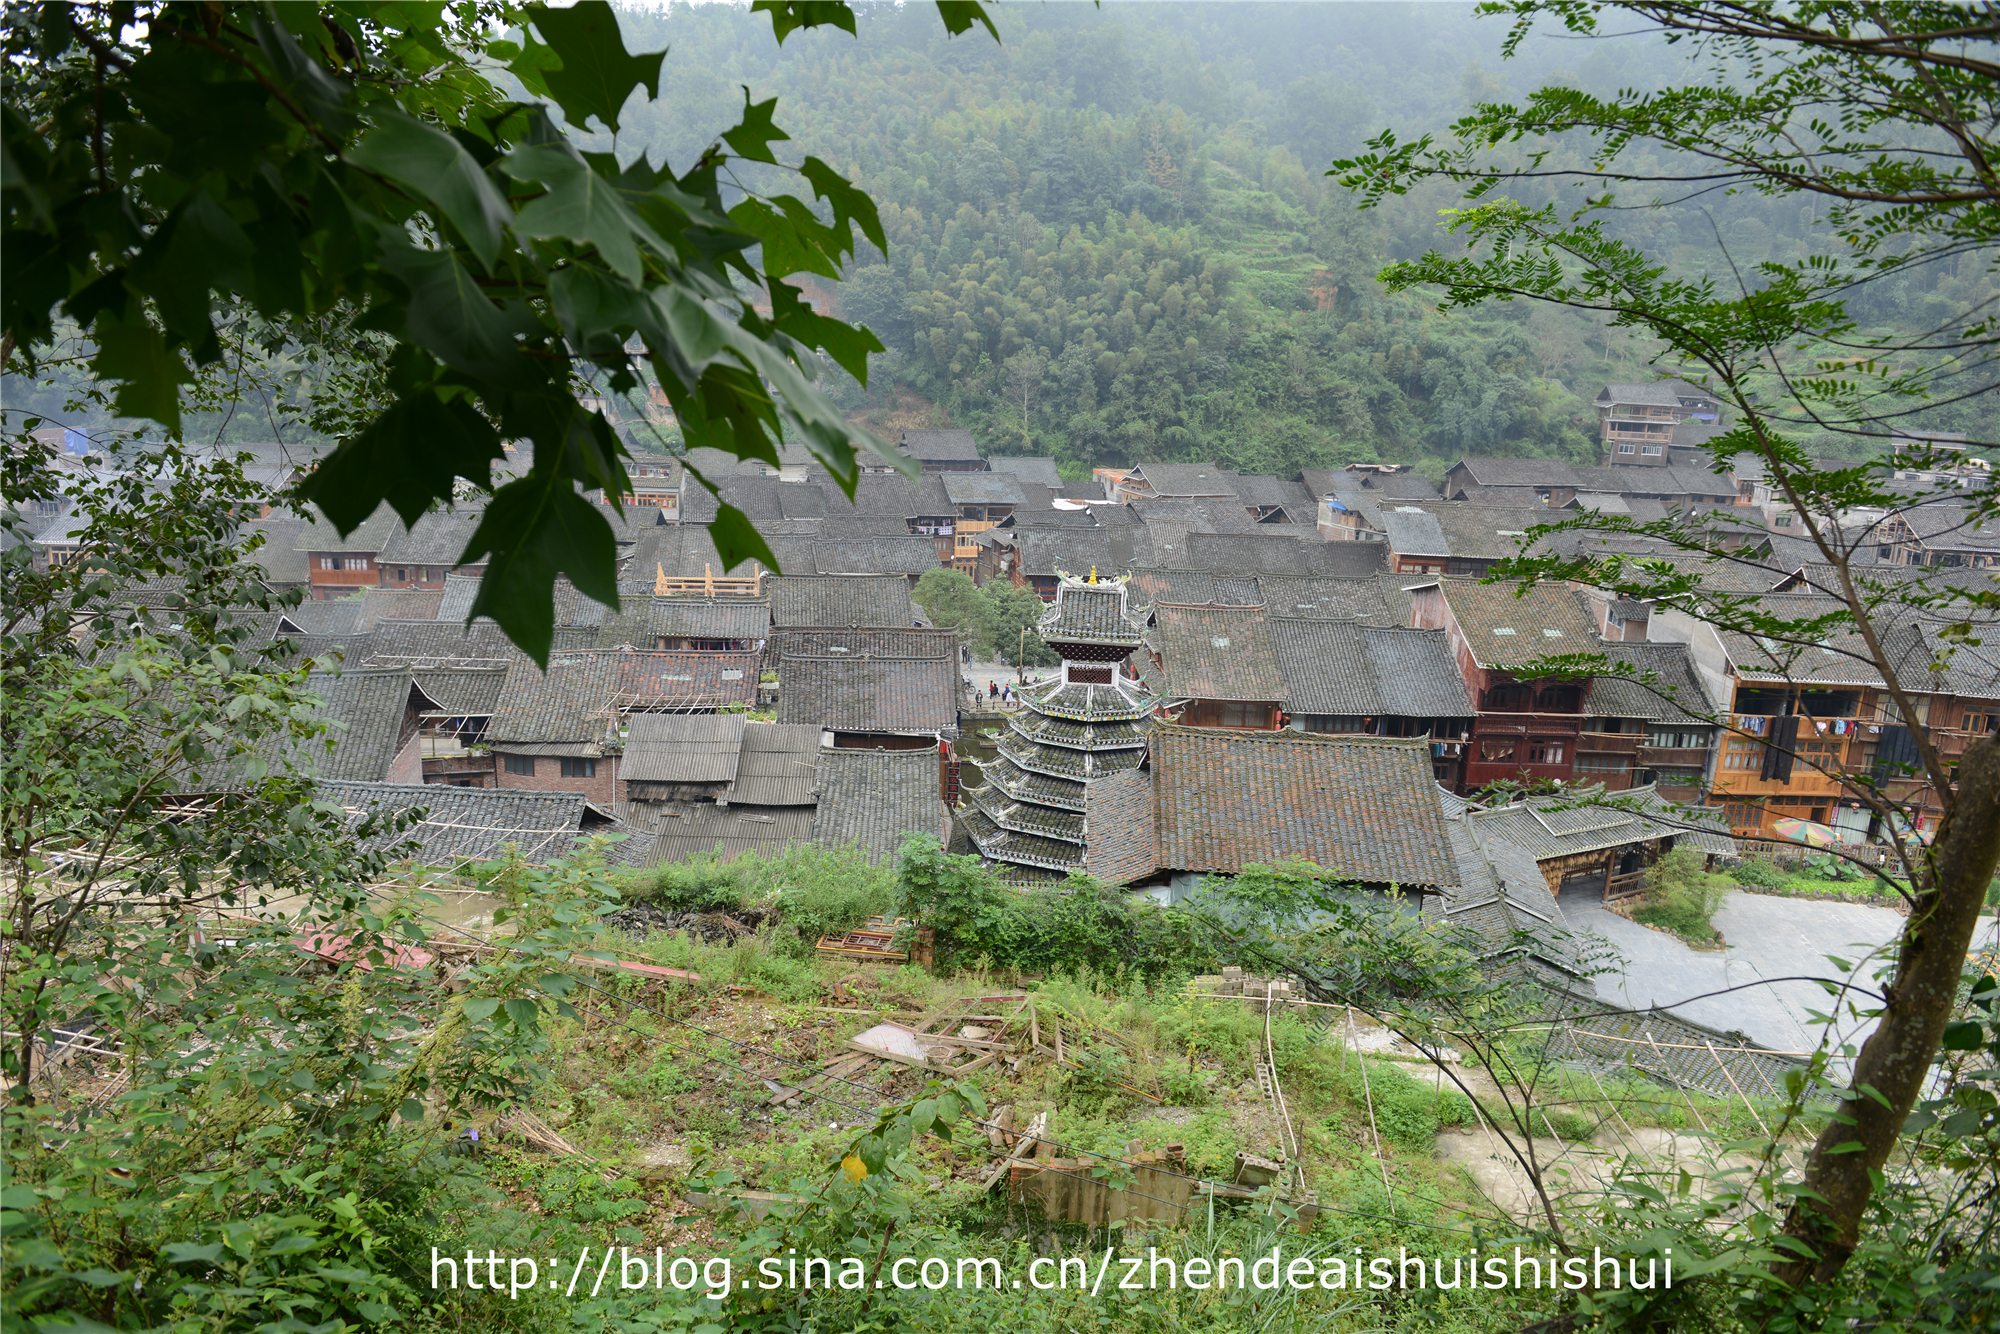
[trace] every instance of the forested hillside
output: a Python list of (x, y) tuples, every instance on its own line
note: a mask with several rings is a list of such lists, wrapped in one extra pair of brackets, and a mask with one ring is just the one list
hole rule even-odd
[[(1597, 458), (1590, 398), (1605, 379), (1650, 378), (1639, 345), (1573, 314), (1516, 305), (1443, 317), (1420, 299), (1385, 296), (1371, 278), (1386, 259), (1413, 256), (1434, 242), (1448, 196), (1410, 197), (1368, 214), (1323, 175), (1326, 163), (1385, 126), (1406, 136), (1448, 125), (1477, 97), (1523, 93), (1552, 77), (1603, 88), (1658, 84), (1681, 64), (1662, 42), (1539, 43), (1502, 65), (1504, 26), (1443, 5), (1059, 5), (1001, 7), (1001, 44), (979, 32), (947, 41), (924, 14), (864, 9), (857, 37), (824, 30), (775, 43), (764, 19), (721, 4), (627, 13), (635, 44), (672, 43), (661, 99), (641, 122), (644, 148), (684, 164), (740, 105), (743, 84), (757, 101), (774, 95), (794, 153), (816, 153), (853, 174), (880, 203), (889, 253), (864, 255), (834, 296), (841, 316), (866, 322), (890, 349), (867, 396), (850, 384), (847, 403), (878, 429), (946, 423), (970, 427), (998, 451), (1052, 454), (1071, 472), (1146, 458), (1217, 458), (1241, 470), (1271, 474), (1374, 457), (1445, 461), (1467, 452)], [(1722, 195), (1614, 217), (1613, 228), (1693, 271), (1726, 271), (1718, 237), (1742, 266), (1801, 244), (1797, 205)], [(1902, 308), (1859, 312), (1867, 322), (1919, 322), (1953, 273), (1923, 272), (1904, 279)]]

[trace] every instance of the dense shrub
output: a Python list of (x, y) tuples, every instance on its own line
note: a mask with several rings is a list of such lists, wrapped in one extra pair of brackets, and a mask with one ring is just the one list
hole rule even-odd
[(1788, 878), (1783, 870), (1770, 861), (1759, 858), (1751, 858), (1727, 872), (1737, 883), (1762, 888), (1780, 888), (1784, 886)]
[(1015, 893), (997, 883), (976, 857), (947, 855), (933, 837), (912, 834), (899, 856), (896, 885), (897, 912), (934, 929), (937, 966), (947, 971), (970, 966), (983, 957), (991, 965), (1017, 970), (1056, 973), (1091, 969), (1149, 980), (1201, 971), (1214, 958), (1214, 944), (1200, 920), (1075, 873), (1050, 890)]
[(1727, 877), (1705, 873), (1701, 855), (1689, 848), (1675, 848), (1665, 854), (1645, 872), (1645, 905), (1633, 914), (1638, 921), (1665, 928), (1689, 940), (1711, 941), (1716, 933), (1711, 921), (1730, 885)]

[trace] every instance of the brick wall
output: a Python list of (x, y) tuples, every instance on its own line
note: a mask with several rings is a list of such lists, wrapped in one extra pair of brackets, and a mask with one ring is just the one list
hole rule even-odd
[(534, 771), (531, 775), (507, 772), (508, 751), (495, 746), (495, 778), (500, 789), (575, 792), (608, 810), (625, 797), (622, 776), (615, 777), (620, 761), (610, 756), (596, 758), (595, 775), (587, 778), (562, 776), (562, 757), (543, 755), (520, 758), (532, 760)]

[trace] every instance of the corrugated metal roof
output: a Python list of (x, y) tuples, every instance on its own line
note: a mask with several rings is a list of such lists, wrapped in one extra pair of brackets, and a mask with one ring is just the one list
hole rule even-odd
[(675, 783), (728, 783), (735, 779), (746, 719), (744, 714), (683, 715), (647, 714), (630, 718), (620, 775), (628, 781)]
[(722, 796), (731, 804), (744, 803), (762, 806), (810, 806), (817, 773), (820, 727), (809, 725), (750, 722), (744, 730), (734, 783)]

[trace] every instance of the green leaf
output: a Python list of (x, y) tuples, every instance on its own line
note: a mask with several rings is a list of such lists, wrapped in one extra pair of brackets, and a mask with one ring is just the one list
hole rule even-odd
[(525, 360), (515, 337), (534, 328), (522, 311), (505, 311), (486, 296), (453, 252), (418, 250), (400, 228), (383, 228), (381, 262), (409, 289), (410, 299), (404, 315), (406, 335), (448, 365), (503, 388), (519, 373)]
[(721, 505), (710, 527), (710, 536), (725, 571), (747, 561), (756, 560), (773, 573), (782, 574), (782, 570), (764, 538), (741, 511), (733, 505)]
[(219, 1260), (224, 1249), (221, 1242), (204, 1245), (189, 1243), (169, 1243), (163, 1250), (170, 1264), (212, 1264)]
[(491, 477), (491, 460), (504, 458), (504, 446), (489, 421), (462, 398), (448, 403), (426, 388), (396, 402), (359, 435), (343, 443), (302, 483), (301, 494), (318, 505), (342, 533), (352, 531), (385, 501), (411, 526), (437, 501), (450, 501), (457, 476), (485, 485)]
[(539, 239), (560, 238), (595, 246), (606, 265), (635, 286), (645, 276), (635, 236), (648, 242), (661, 254), (671, 254), (670, 248), (628, 206), (612, 181), (600, 175), (566, 143), (524, 145), (502, 159), (502, 170), (516, 179), (539, 181), (547, 192), (524, 205), (514, 222), (519, 234)]
[(1983, 1024), (1971, 1021), (1957, 1021), (1946, 1024), (1941, 1044), (1944, 1050), (1965, 1051), (1976, 1050), (1984, 1045), (1985, 1032)]
[(739, 156), (749, 160), (767, 163), (777, 163), (768, 143), (779, 140), (787, 140), (791, 137), (775, 124), (773, 118), (777, 102), (775, 98), (759, 103), (752, 103), (749, 87), (744, 86), (744, 111), (737, 126), (723, 132), (721, 136)]
[(152, 419), (175, 433), (180, 429), (178, 386), (195, 379), (176, 349), (168, 347), (164, 335), (141, 316), (129, 322), (100, 312), (94, 325), (98, 352), (90, 364), (98, 378), (121, 381), (113, 399), (120, 415)]
[(955, 36), (968, 31), (974, 22), (982, 23), (997, 43), (1001, 40), (994, 23), (979, 0), (938, 0), (937, 6), (942, 20), (949, 34)]
[(216, 292), (249, 290), (253, 244), (236, 220), (204, 190), (194, 190), (147, 243), (129, 277), (130, 286), (154, 298), (164, 324), (190, 347), (199, 363), (213, 362), (222, 355), (210, 316)]
[(538, 1008), (534, 1001), (523, 999), (510, 999), (505, 1002), (504, 1008), (510, 1020), (519, 1028), (525, 1031), (533, 1030), (538, 1024)]
[[(816, 196), (827, 201), (834, 213), (833, 228), (838, 230), (850, 225), (859, 226), (865, 236), (878, 248), (886, 252), (888, 248), (876, 205), (866, 192), (851, 183), (837, 170), (817, 157), (808, 156), (801, 165), (800, 172), (814, 188)], [(846, 245), (846, 252), (852, 254), (852, 243)]]
[[(422, 1103), (414, 1098), (405, 1098), (397, 1113), (404, 1121), (415, 1122), (421, 1121), (424, 1116), (424, 1109)], [(468, 1015), (470, 1008), (470, 1003), (468, 1003)]]
[(771, 13), (774, 35), (781, 44), (792, 31), (819, 26), (836, 26), (855, 36), (857, 31), (855, 17), (850, 6), (842, 0), (754, 0), (750, 11)]
[(557, 574), (567, 574), (581, 592), (616, 607), (616, 543), (608, 522), (576, 491), (569, 479), (537, 475), (501, 487), (494, 495), (468, 545), (466, 560), (489, 558), (470, 616), (491, 616), (514, 644), (545, 666), (553, 632), (552, 590)]
[(464, 1012), (468, 1021), (475, 1023), (484, 1021), (498, 1010), (500, 1003), (497, 998), (476, 998), (465, 1001)]
[(572, 124), (581, 130), (593, 114), (608, 128), (619, 128), (618, 114), (634, 88), (644, 86), (649, 98), (655, 98), (666, 51), (629, 54), (621, 37), (615, 11), (603, 0), (584, 0), (564, 10), (531, 5), (526, 14), (561, 63), (559, 68), (544, 68), (541, 72), (546, 89)]
[(454, 137), (392, 109), (376, 112), (376, 124), (347, 155), (349, 161), (360, 168), (379, 174), (409, 189), (436, 208), (464, 240), (490, 274), (513, 213), (504, 198), (467, 150)]
[(293, 1071), (290, 1077), (290, 1083), (295, 1087), (308, 1093), (317, 1091), (318, 1085), (315, 1077), (310, 1069), (302, 1067)]

